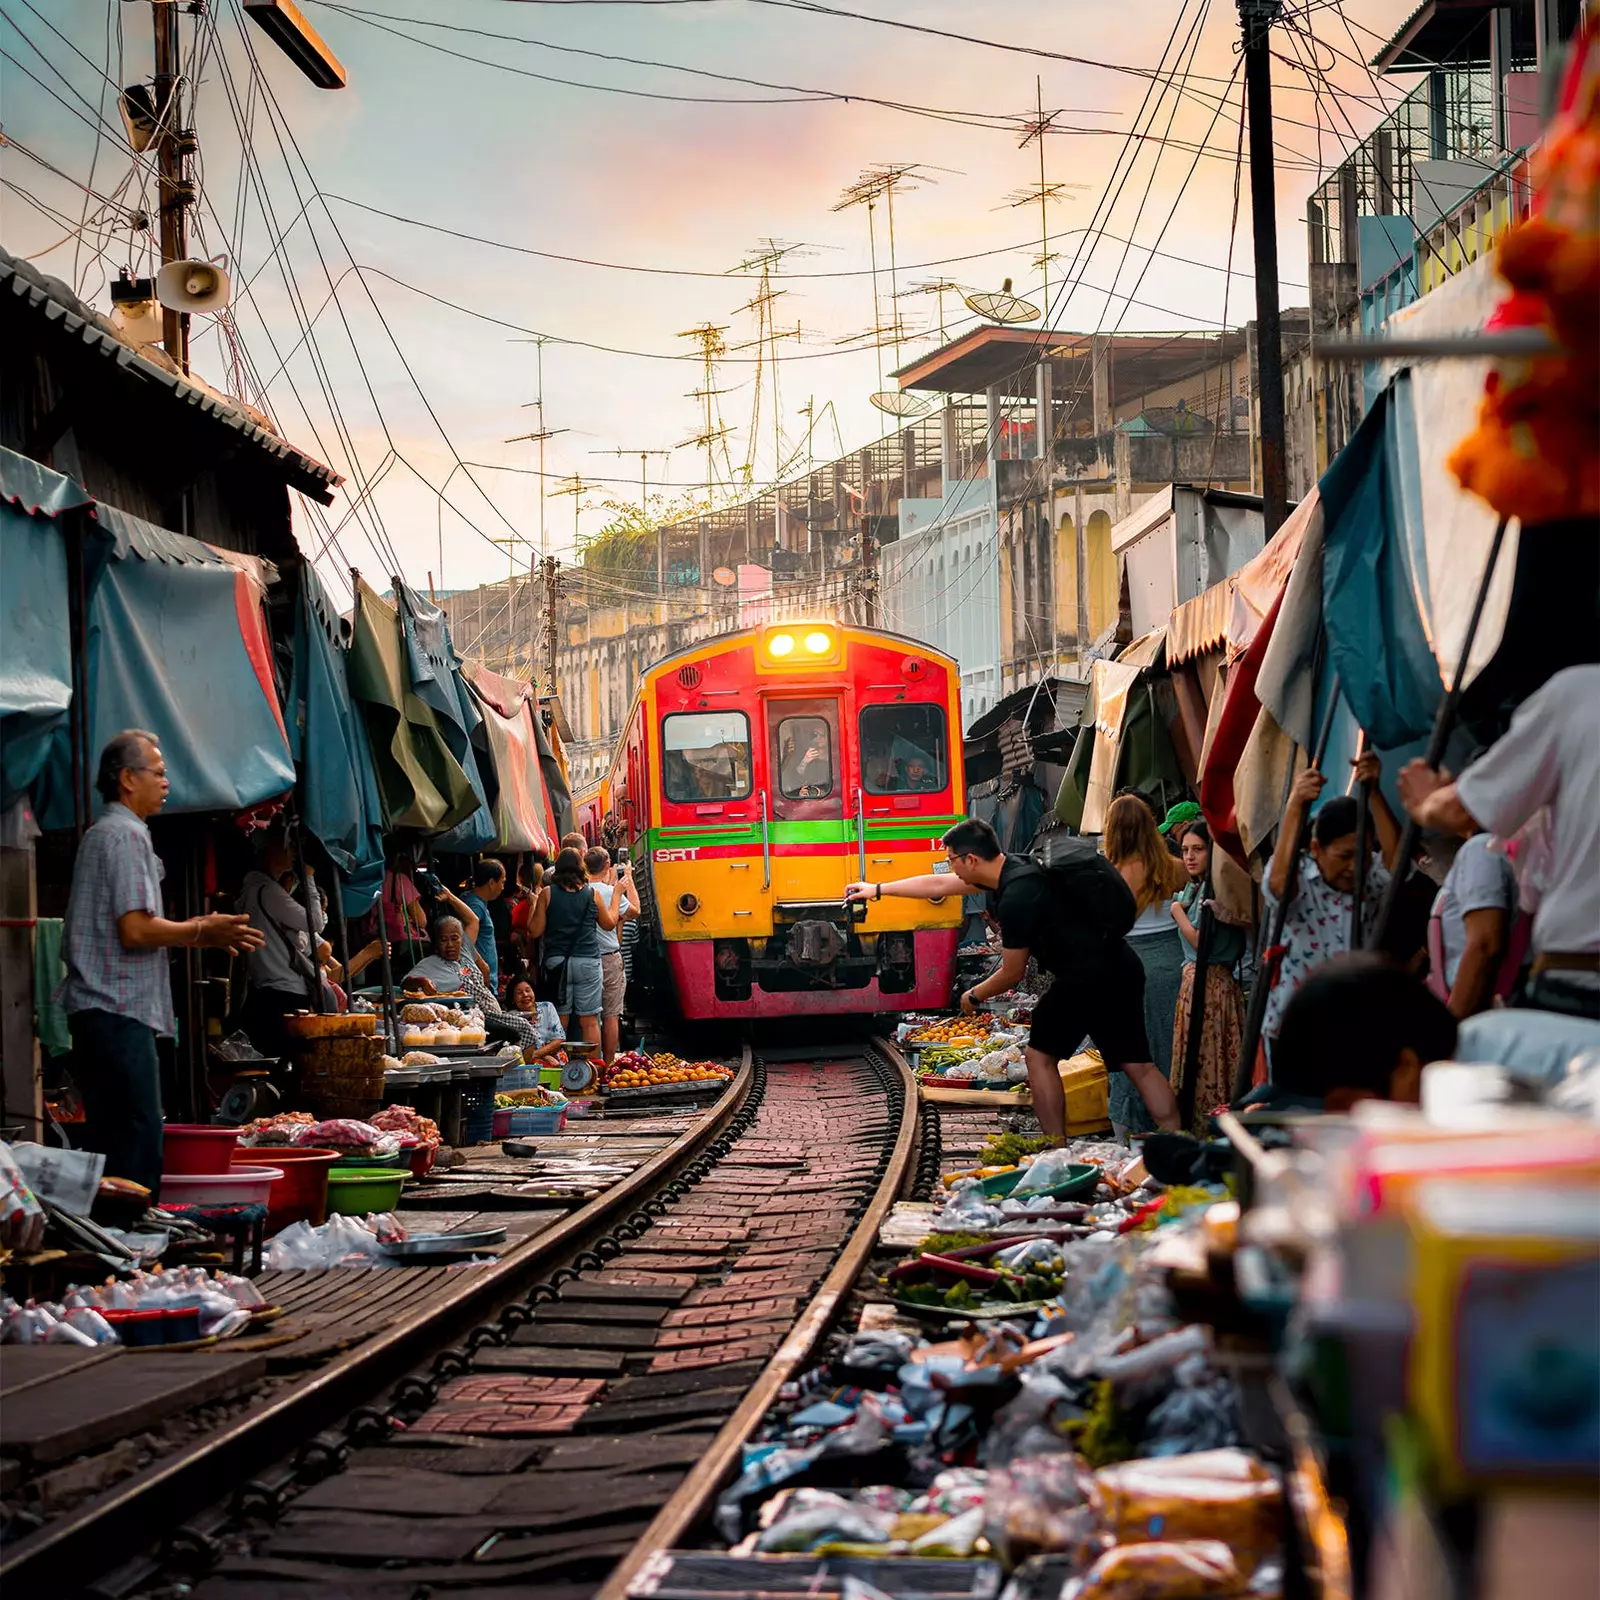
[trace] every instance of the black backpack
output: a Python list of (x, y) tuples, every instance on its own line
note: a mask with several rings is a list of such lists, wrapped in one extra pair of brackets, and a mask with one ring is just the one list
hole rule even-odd
[(1053, 915), (1050, 925), (1042, 931), (1042, 948), (1032, 952), (1044, 969), (1059, 974), (1070, 965), (1098, 960), (1131, 930), (1138, 915), (1136, 898), (1118, 870), (1102, 855), (1093, 841), (1077, 836), (1055, 835), (1047, 837), (1039, 851), (1023, 858), (1045, 874)]

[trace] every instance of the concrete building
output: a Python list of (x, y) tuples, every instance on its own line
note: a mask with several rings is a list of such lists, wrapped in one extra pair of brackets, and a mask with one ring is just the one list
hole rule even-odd
[(951, 464), (937, 498), (902, 499), (898, 542), (883, 553), (886, 616), (960, 657), (967, 719), (983, 714), (1005, 695), (1048, 674), (1082, 679), (1095, 654), (1109, 648), (1123, 615), (1123, 585), (1111, 529), (1151, 496), (1181, 482), (1249, 492), (1253, 473), (1247, 329), (1217, 334), (1091, 334), (986, 325), (896, 372), (903, 390), (941, 396), (941, 458)]

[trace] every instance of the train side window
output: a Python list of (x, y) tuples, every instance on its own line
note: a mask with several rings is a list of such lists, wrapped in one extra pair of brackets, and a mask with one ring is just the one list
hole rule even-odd
[(945, 710), (938, 705), (894, 703), (863, 707), (859, 716), (863, 786), (871, 794), (939, 792), (948, 784), (948, 737)]
[(663, 776), (667, 799), (690, 804), (742, 798), (751, 793), (751, 756), (749, 722), (744, 712), (669, 713), (662, 722)]
[(835, 780), (831, 733), (828, 722), (819, 716), (793, 716), (782, 719), (776, 726), (780, 791), (785, 798), (794, 800), (827, 798), (833, 792)]

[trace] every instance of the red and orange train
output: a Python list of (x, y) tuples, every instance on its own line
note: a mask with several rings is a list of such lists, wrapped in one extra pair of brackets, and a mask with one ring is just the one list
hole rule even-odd
[(943, 1006), (949, 998), (962, 914), (959, 883), (943, 901), (887, 899), (845, 909), (844, 886), (948, 869), (939, 838), (960, 817), (963, 798), (958, 665), (924, 644), (874, 629), (820, 622), (770, 624), (703, 641), (656, 664), (640, 682), (606, 780), (579, 804), (580, 825), (592, 840), (607, 830), (627, 848), (644, 908), (634, 959), (635, 981), (670, 985), (682, 1015), (691, 1019), (863, 1013)]

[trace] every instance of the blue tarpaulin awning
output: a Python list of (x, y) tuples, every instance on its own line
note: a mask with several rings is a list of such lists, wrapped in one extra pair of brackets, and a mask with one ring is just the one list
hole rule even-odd
[[(90, 717), (88, 745), (91, 763), (114, 733), (130, 727), (149, 729), (161, 743), (171, 787), (166, 813), (244, 810), (291, 790), (295, 776), (274, 682), (260, 589), (250, 557), (230, 558), (198, 541), (153, 525), (99, 502), (93, 510), (100, 537), (88, 543), (85, 556), (87, 599), (84, 672)], [(69, 754), (64, 739), (53, 742), (40, 821), (48, 828), (73, 822)]]
[(65, 737), (72, 687), (66, 542), (53, 518), (90, 505), (90, 495), (72, 480), (24, 456), (0, 447), (0, 618), (0, 810), (7, 809), (30, 789), (45, 765), (53, 740)]
[(345, 915), (358, 916), (370, 908), (381, 887), (384, 865), (382, 815), (372, 758), (362, 720), (349, 695), (339, 616), (313, 568), (308, 562), (301, 567), (288, 712), (289, 747), (300, 770), (304, 821), (340, 870)]

